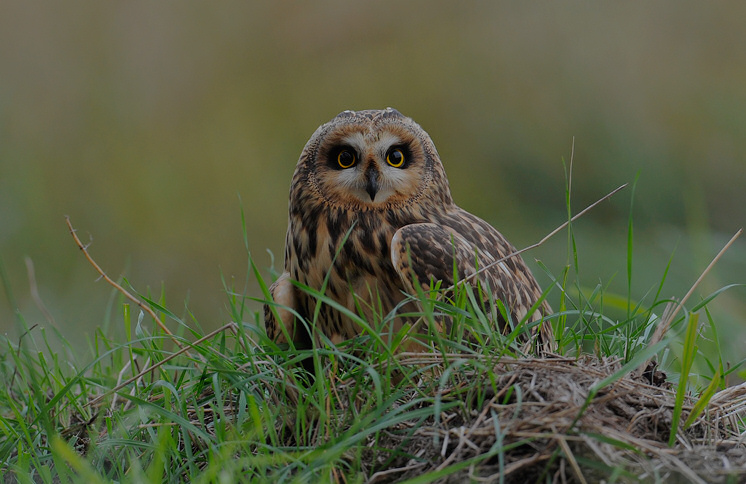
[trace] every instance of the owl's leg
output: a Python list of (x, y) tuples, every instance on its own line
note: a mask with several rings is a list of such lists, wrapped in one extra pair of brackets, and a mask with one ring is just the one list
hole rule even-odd
[(305, 345), (307, 338), (302, 328), (296, 328), (295, 317), (291, 309), (297, 311), (298, 309), (296, 289), (290, 281), (290, 276), (288, 272), (285, 272), (270, 286), (269, 291), (275, 304), (274, 312), (268, 303), (264, 305), (265, 328), (268, 337), (277, 343), (287, 343), (291, 341), (297, 345)]

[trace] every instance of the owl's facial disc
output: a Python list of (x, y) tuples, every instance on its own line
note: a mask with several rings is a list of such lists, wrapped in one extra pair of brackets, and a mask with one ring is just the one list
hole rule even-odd
[(393, 110), (384, 111), (344, 112), (328, 123), (320, 127), (308, 143), (298, 165), (316, 193), (328, 204), (350, 210), (383, 210), (412, 204), (422, 196), (431, 185), (434, 164), (437, 160), (437, 154), (428, 136), (416, 123)]

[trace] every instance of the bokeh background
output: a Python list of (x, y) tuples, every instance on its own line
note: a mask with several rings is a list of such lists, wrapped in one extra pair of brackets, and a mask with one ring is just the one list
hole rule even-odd
[[(533, 243), (565, 220), (565, 167), (574, 141), (573, 207), (576, 211), (639, 174), (634, 203), (635, 243), (633, 293), (638, 299), (661, 281), (668, 261), (673, 256), (663, 295), (681, 297), (731, 234), (746, 224), (746, 5), (743, 1), (581, 2), (454, 2), (429, 0), (366, 2), (51, 2), (13, 1), (0, 3), (0, 250), (6, 282), (0, 304), (0, 329), (12, 337), (20, 332), (16, 308), (28, 325), (52, 326), (80, 344), (107, 318), (115, 328), (121, 312), (112, 302), (112, 289), (96, 277), (67, 232), (63, 215), (68, 215), (98, 262), (114, 278), (124, 275), (141, 292), (165, 293), (169, 307), (180, 316), (190, 312), (205, 329), (229, 320), (222, 277), (242, 288), (248, 266), (240, 219), (244, 209), (251, 254), (267, 276), (273, 252), (281, 265), (290, 177), (302, 147), (316, 127), (344, 109), (395, 107), (416, 120), (431, 134), (444, 161), (456, 202), (500, 228), (519, 248)], [(613, 292), (626, 293), (626, 234), (632, 189), (627, 189), (576, 223), (581, 282), (588, 288), (600, 283)], [(746, 357), (746, 290), (739, 287), (723, 294), (713, 306), (729, 359)], [(695, 300), (728, 283), (746, 283), (746, 240), (740, 240), (706, 279)], [(541, 260), (557, 276), (568, 263), (567, 238), (564, 233), (526, 257)], [(25, 258), (34, 262), (37, 289), (53, 320), (44, 315), (33, 299)], [(549, 279), (533, 264), (543, 284)]]

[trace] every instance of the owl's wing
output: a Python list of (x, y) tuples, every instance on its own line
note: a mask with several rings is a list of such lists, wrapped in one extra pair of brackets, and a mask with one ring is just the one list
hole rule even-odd
[[(415, 295), (414, 280), (426, 290), (436, 281), (442, 281), (441, 288), (447, 288), (469, 276), (473, 275), (481, 268), (491, 266), (468, 280), (474, 286), (478, 280), (484, 293), (502, 301), (509, 312), (514, 324), (518, 323), (541, 296), (538, 286), (522, 259), (518, 255), (498, 263), (499, 259), (511, 253), (514, 249), (496, 230), (476, 217), (474, 221), (469, 220), (470, 224), (480, 222), (468, 231), (465, 227), (458, 227), (458, 232), (447, 225), (424, 223), (407, 225), (398, 230), (392, 239), (391, 250), (392, 261), (407, 291)], [(535, 321), (551, 311), (544, 303), (528, 320)], [(542, 331), (541, 339), (545, 343), (551, 339), (551, 326), (547, 323)], [(498, 318), (500, 329), (507, 330), (505, 320)]]

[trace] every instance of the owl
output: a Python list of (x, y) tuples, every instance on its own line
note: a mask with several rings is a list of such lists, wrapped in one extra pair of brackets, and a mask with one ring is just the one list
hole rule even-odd
[[(501, 300), (516, 325), (542, 296), (539, 286), (520, 255), (504, 258), (516, 250), (494, 227), (459, 207), (453, 202), (444, 168), (430, 136), (414, 121), (391, 108), (383, 110), (345, 111), (318, 128), (304, 147), (292, 178), (283, 272), (269, 289), (274, 304), (264, 306), (266, 333), (277, 343), (293, 342), (298, 347), (311, 347), (310, 329), (324, 335), (336, 344), (359, 335), (363, 329), (343, 311), (311, 294), (301, 286), (320, 292), (339, 306), (370, 321), (377, 314), (379, 319), (394, 311), (405, 314), (417, 311), (416, 299), (409, 296), (434, 287), (448, 288), (465, 279), (489, 300)], [(533, 338), (540, 348), (548, 349), (552, 341), (551, 324), (543, 321)], [(527, 319), (538, 322), (552, 310), (543, 300)], [(393, 315), (392, 331), (399, 331), (408, 318)], [(506, 330), (507, 324), (498, 311), (494, 311), (501, 329)]]

